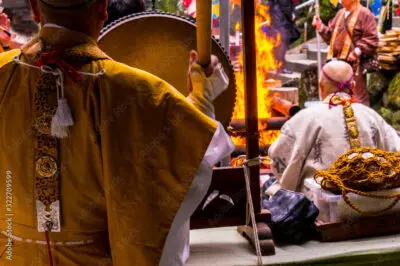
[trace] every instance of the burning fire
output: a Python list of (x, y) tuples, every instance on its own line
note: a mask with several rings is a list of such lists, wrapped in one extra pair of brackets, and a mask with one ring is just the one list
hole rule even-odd
[[(258, 115), (259, 118), (267, 118), (271, 117), (271, 111), (269, 107), (271, 103), (271, 98), (269, 94), (269, 89), (266, 85), (265, 80), (270, 70), (275, 70), (280, 66), (281, 62), (276, 62), (273, 52), (275, 48), (280, 45), (280, 37), (279, 33), (276, 40), (271, 37), (266, 36), (266, 34), (263, 30), (263, 27), (270, 27), (271, 19), (268, 12), (270, 7), (261, 4), (257, 1), (255, 1), (256, 7), (255, 28), (256, 44), (257, 72)], [(241, 51), (238, 57), (238, 61), (240, 64), (240, 71), (236, 72), (236, 76), (237, 94), (236, 103), (233, 115), (233, 119), (245, 119), (244, 86), (243, 59), (243, 54)], [(267, 145), (272, 143), (279, 137), (279, 130), (272, 131), (266, 131), (260, 132), (260, 145)], [(245, 146), (245, 138), (239, 137), (232, 137), (233, 142), (237, 145)], [(266, 125), (260, 122), (259, 123), (259, 130), (265, 129)], [(239, 30), (239, 25), (236, 25), (236, 30)]]
[(235, 26), (235, 30), (238, 31), (240, 30), (240, 24), (238, 21)]

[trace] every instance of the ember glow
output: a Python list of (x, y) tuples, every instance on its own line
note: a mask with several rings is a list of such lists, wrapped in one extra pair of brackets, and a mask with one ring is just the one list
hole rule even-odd
[[(269, 94), (269, 89), (265, 82), (269, 71), (277, 69), (282, 62), (276, 62), (273, 52), (275, 48), (280, 45), (280, 35), (278, 35), (276, 39), (267, 36), (263, 30), (264, 27), (269, 27), (271, 20), (268, 6), (262, 5), (256, 1), (256, 12), (255, 23), (256, 27), (255, 31), (256, 39), (257, 76), (258, 111), (259, 118), (268, 118), (272, 116), (269, 107), (271, 103), (271, 98)], [(238, 57), (241, 70), (236, 72), (237, 97), (233, 115), (233, 119), (245, 119), (244, 86), (243, 59), (243, 54), (241, 51)], [(273, 143), (279, 136), (279, 130), (269, 131), (260, 132), (260, 145), (268, 145)], [(237, 137), (232, 137), (233, 142), (237, 145), (245, 146), (245, 138)], [(265, 129), (266, 125), (259, 122), (259, 130)]]

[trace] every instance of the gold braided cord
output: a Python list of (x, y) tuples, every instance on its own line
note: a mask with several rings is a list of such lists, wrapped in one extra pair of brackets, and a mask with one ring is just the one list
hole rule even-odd
[[(343, 99), (338, 96), (333, 96), (337, 98), (332, 98), (332, 102), (336, 104), (343, 104), (343, 110), (350, 141), (351, 149), (337, 159), (335, 163), (327, 170), (318, 170), (314, 176), (315, 180), (320, 184), (323, 189), (335, 192), (341, 192), (344, 200), (348, 205), (356, 211), (364, 215), (372, 216), (381, 214), (393, 208), (400, 199), (400, 192), (394, 193), (390, 195), (380, 195), (369, 192), (391, 189), (400, 187), (400, 152), (390, 152), (368, 147), (360, 147), (360, 143), (356, 120), (350, 102)], [(351, 202), (347, 194), (351, 193), (371, 198), (384, 199), (394, 199), (390, 205), (382, 210), (374, 212), (367, 212), (360, 209)]]

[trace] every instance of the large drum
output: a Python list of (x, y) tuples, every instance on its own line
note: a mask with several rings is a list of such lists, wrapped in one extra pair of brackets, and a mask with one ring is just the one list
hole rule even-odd
[[(99, 46), (113, 59), (126, 64), (149, 72), (163, 79), (171, 84), (184, 95), (187, 96), (189, 92), (187, 84), (187, 77), (190, 51), (196, 49), (196, 25), (193, 21), (186, 18), (166, 13), (152, 12), (146, 12), (130, 15), (122, 18), (112, 23), (104, 28), (99, 39)], [(216, 113), (216, 118), (226, 127), (230, 124), (235, 102), (236, 91), (234, 71), (228, 56), (218, 41), (213, 38), (212, 43), (212, 53), (219, 58), (229, 78), (230, 82), (228, 89), (217, 98), (214, 102)]]

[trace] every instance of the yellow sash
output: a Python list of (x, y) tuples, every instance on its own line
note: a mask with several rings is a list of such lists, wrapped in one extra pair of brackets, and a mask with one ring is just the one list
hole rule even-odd
[[(329, 60), (333, 58), (334, 48), (339, 30), (340, 25), (344, 18), (345, 10), (343, 9), (338, 12), (340, 12), (339, 17), (336, 23), (332, 37), (330, 42), (330, 46), (327, 58)], [(352, 44), (352, 41), (350, 36), (347, 32), (344, 43), (344, 44), (341, 51), (339, 55), (336, 56), (337, 59), (341, 59), (346, 60), (349, 54), (350, 48)], [(361, 7), (360, 7), (352, 14), (349, 20), (348, 27), (349, 32), (353, 35), (354, 28), (357, 21), (357, 19), (361, 9)], [(346, 32), (348, 31), (345, 28)]]

